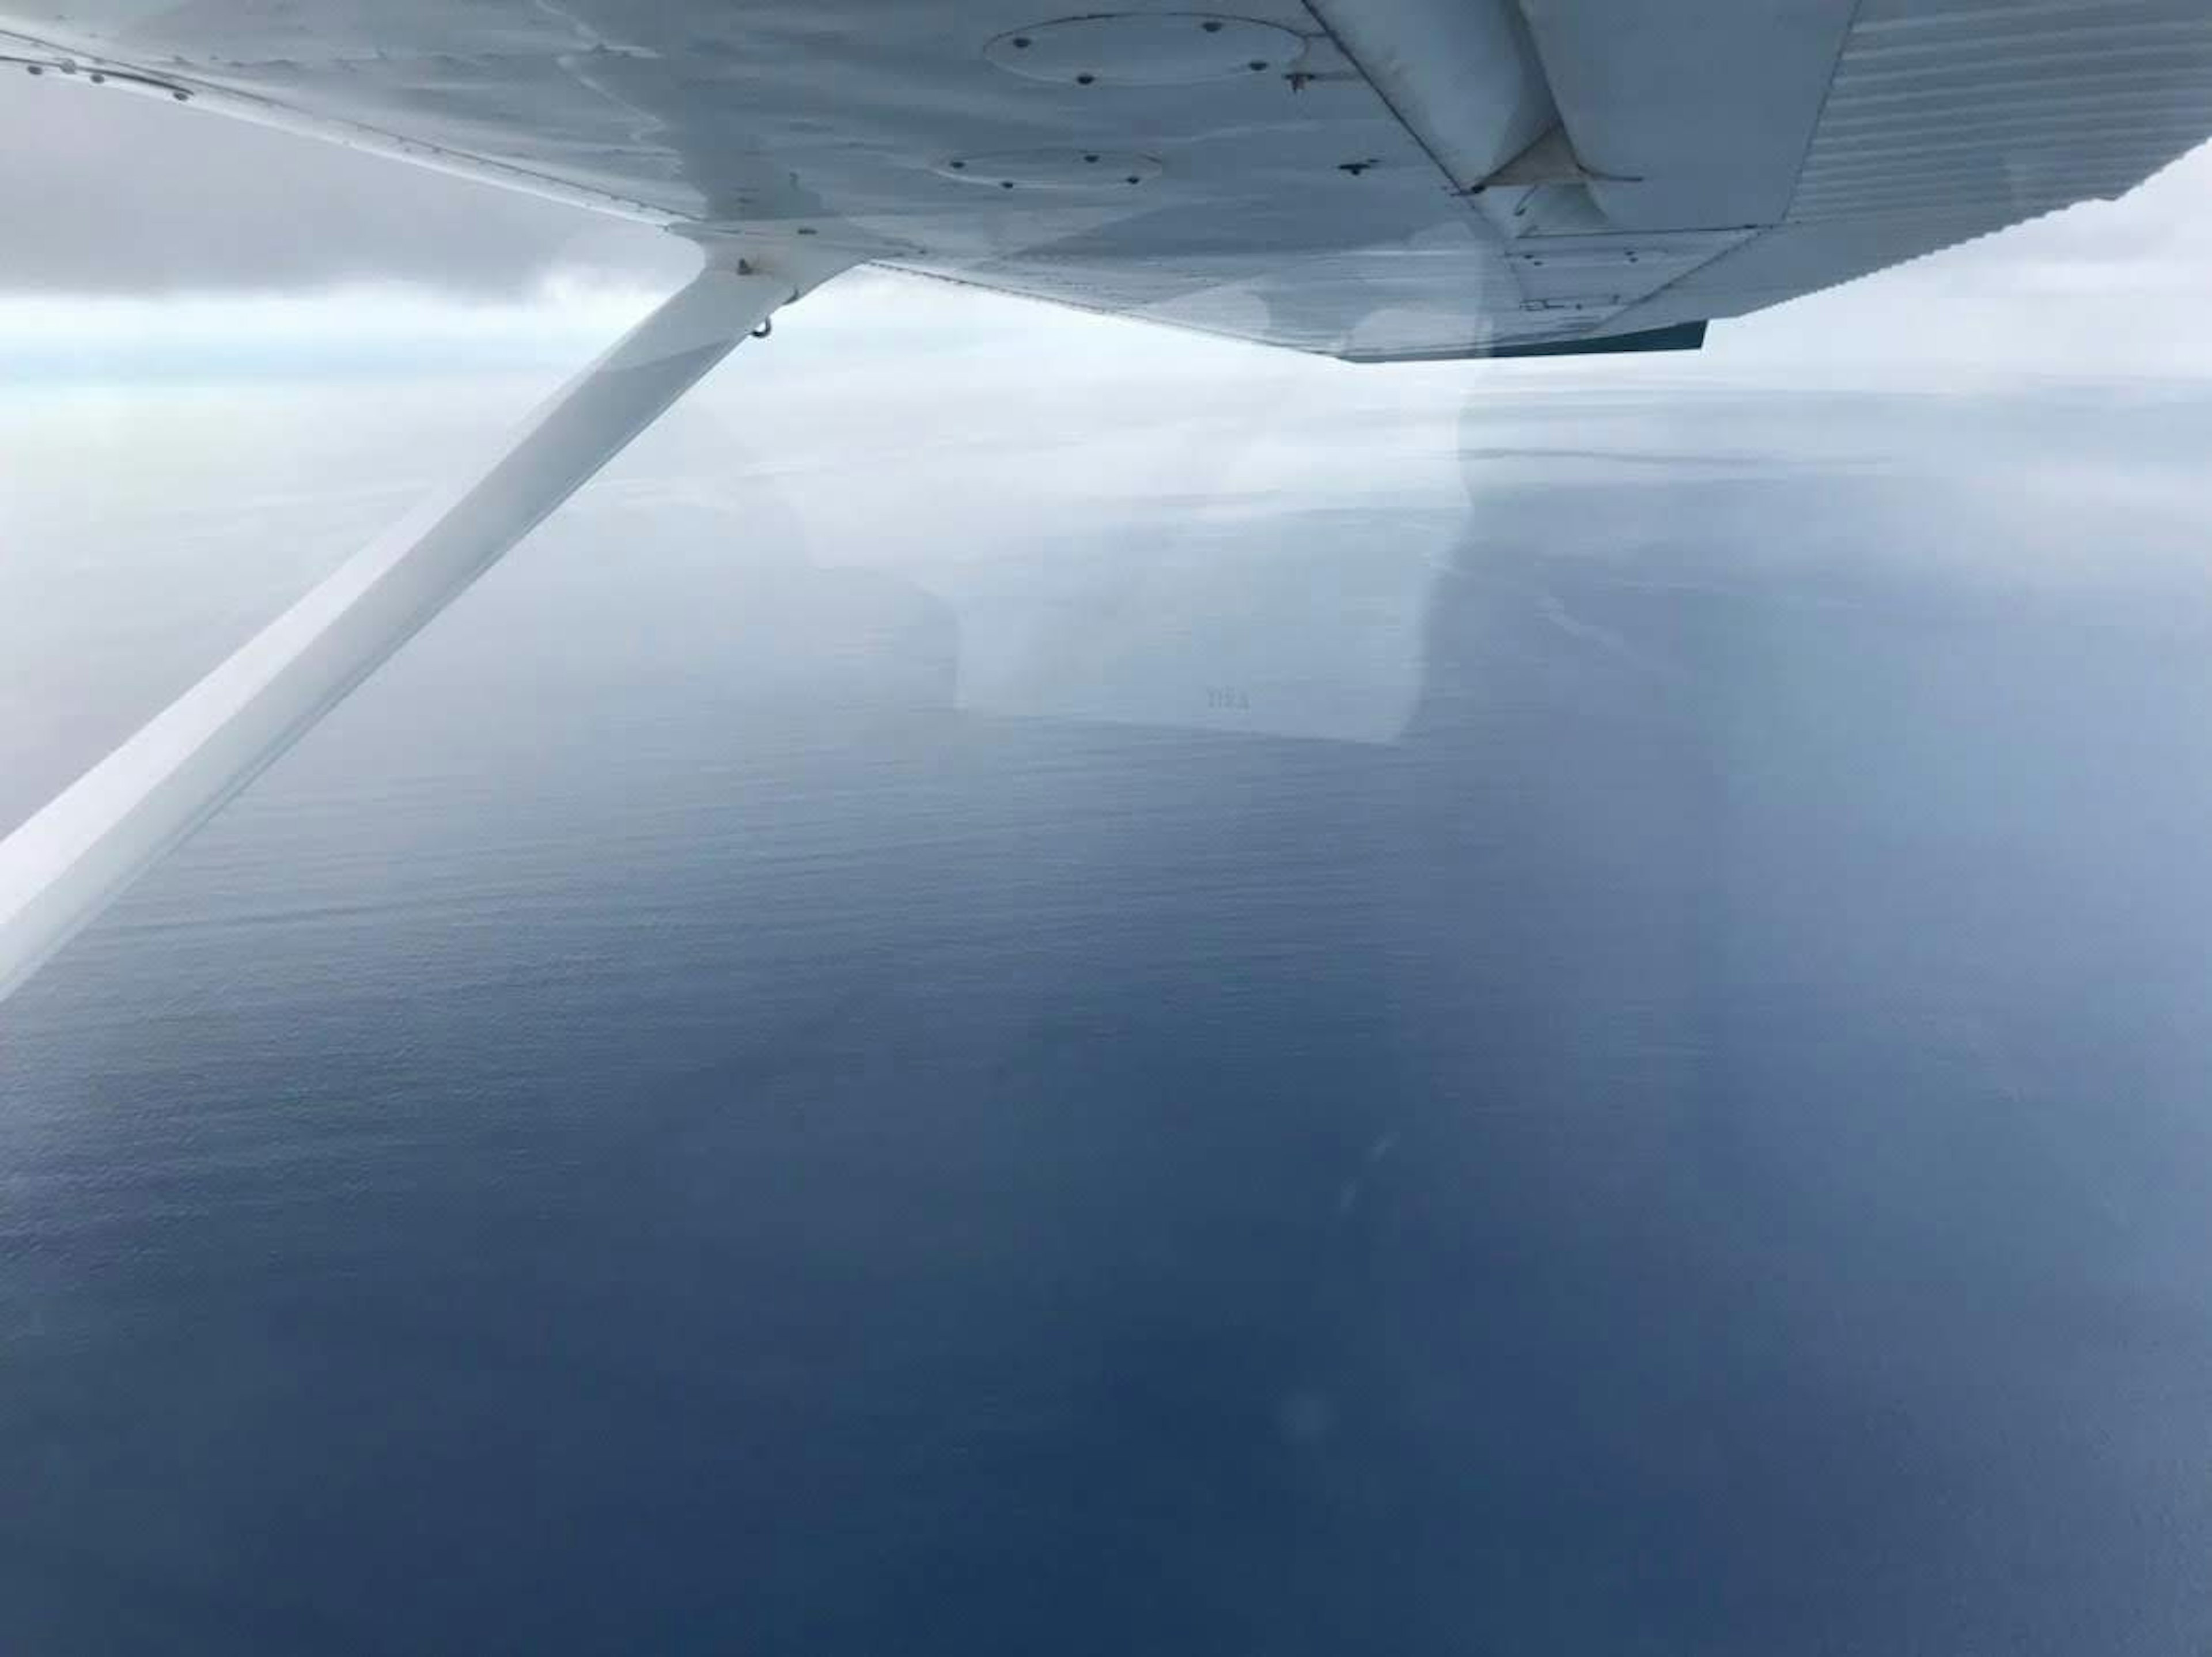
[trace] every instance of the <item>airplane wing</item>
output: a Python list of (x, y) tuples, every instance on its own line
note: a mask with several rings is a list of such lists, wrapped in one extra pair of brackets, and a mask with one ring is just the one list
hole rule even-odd
[(981, 287), (1365, 361), (1695, 344), (1702, 325), (1814, 290), (2087, 197), (2117, 196), (2212, 132), (2212, 10), (2196, 0), (1253, 0), (1231, 14), (1146, 5), (1066, 17), (1038, 0), (0, 0), (0, 52), (30, 71), (86, 75), (673, 226), (813, 235), (875, 261)]
[(1249, 0), (1234, 14), (1145, 4), (1070, 16), (1014, 0), (0, 0), (0, 67), (198, 104), (667, 225), (706, 247), (702, 273), (555, 397), (487, 466), (378, 537), (0, 845), (0, 998), (264, 768), (772, 313), (846, 267), (870, 262), (1070, 305), (1370, 362), (1695, 346), (1708, 320), (1753, 310), (2090, 197), (2118, 195), (2212, 131), (2212, 9), (2194, 0)]

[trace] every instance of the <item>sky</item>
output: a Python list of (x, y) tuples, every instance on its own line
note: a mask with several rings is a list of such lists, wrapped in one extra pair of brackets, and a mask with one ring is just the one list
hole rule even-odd
[[(280, 363), (327, 370), (410, 341), (428, 352), (574, 360), (568, 336), (597, 340), (684, 276), (691, 251), (653, 229), (165, 101), (43, 77), (0, 78), (0, 153), (37, 161), (0, 169), (0, 338), (14, 361), (59, 372), (94, 363), (103, 375), (189, 359), (195, 338), (251, 337)], [(2119, 203), (2092, 203), (1716, 331), (1705, 355), (1716, 372), (1922, 380), (1961, 372), (2102, 376), (2212, 374), (2212, 332), (2200, 325), (2212, 272), (2212, 148), (2188, 155)], [(1062, 314), (1026, 302), (973, 299), (901, 278), (848, 278), (814, 303), (812, 321), (867, 344), (955, 328), (1000, 343), (1018, 361), (1049, 348), (1142, 370), (1182, 357), (1249, 372), (1251, 349), (1212, 350), (1181, 335)]]

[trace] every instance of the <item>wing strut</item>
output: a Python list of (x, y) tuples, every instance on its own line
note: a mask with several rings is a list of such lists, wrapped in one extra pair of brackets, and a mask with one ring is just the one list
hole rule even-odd
[(765, 266), (710, 254), (710, 264), (544, 404), (482, 475), (429, 501), (373, 541), (0, 843), (0, 999), (7, 996), (137, 877), (210, 818), (777, 309), (851, 260)]

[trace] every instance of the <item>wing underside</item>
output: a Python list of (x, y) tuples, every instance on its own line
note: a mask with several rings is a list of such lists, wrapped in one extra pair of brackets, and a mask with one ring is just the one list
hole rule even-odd
[(33, 15), (0, 0), (0, 59), (223, 110), (709, 235), (816, 239), (863, 258), (994, 289), (1365, 361), (1694, 344), (1692, 325), (1762, 307), (2088, 197), (2117, 196), (2212, 132), (2212, 15), (2198, 0), (1721, 0), (1693, 7), (1610, 0), (1266, 0), (1232, 14), (1147, 7), (1066, 18), (1031, 0), (662, 0), (296, 1), (64, 0)]

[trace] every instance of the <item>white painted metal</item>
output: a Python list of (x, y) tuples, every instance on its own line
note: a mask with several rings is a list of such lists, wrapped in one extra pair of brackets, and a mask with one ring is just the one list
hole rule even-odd
[(1532, 36), (1577, 157), (1600, 180), (1589, 191), (1610, 228), (1622, 231), (1747, 228), (1775, 222), (1783, 212), (1856, 0), (1700, 0), (1696, 6), (1651, 4), (1649, 0), (1524, 0)]
[(810, 265), (746, 270), (720, 258), (541, 407), (491, 466), (460, 488), (430, 500), (357, 554), (0, 844), (0, 998), (4, 998), (130, 883), (235, 795), (777, 308), (828, 273), (835, 260), (817, 256)]
[(1784, 209), (1753, 237), (1613, 319), (1613, 325), (1641, 327), (1744, 313), (1994, 231), (2086, 198), (2118, 197), (2212, 130), (2212, 8), (2201, 0), (2048, 0), (1993, 6), (1986, 0), (1862, 0), (1842, 40)]
[[(0, 0), (0, 57), (131, 75), (225, 111), (662, 222), (778, 235), (801, 228), (873, 258), (985, 287), (1370, 361), (1598, 337), (1768, 305), (2083, 197), (2123, 191), (2212, 131), (2212, 10), (2203, 0), (1241, 0), (1233, 15), (1139, 3), (1058, 19), (1037, 0)], [(1157, 161), (1159, 176), (1115, 191), (1073, 184), (1055, 159), (1094, 153)], [(1027, 157), (1035, 184), (977, 189), (950, 159)], [(1557, 124), (1573, 163), (1487, 184)]]
[(1060, 149), (952, 157), (939, 170), (967, 184), (1005, 189), (1028, 188), (1095, 191), (1115, 193), (1158, 178), (1164, 168), (1156, 157), (1130, 152), (1096, 149), (1080, 150)]
[(1309, 0), (1317, 18), (1459, 191), (1480, 185), (1558, 124), (1559, 115), (1519, 9), (1512, 0)]
[(1295, 69), (1304, 46), (1299, 34), (1277, 26), (1227, 14), (1125, 10), (1062, 18), (1021, 26), (985, 43), (985, 60), (1023, 78), (1084, 88), (1186, 86)]

